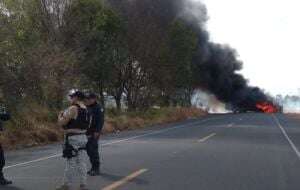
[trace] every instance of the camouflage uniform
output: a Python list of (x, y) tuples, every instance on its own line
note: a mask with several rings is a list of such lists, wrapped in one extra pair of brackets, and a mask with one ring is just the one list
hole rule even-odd
[[(87, 176), (86, 161), (85, 157), (86, 151), (84, 150), (79, 150), (77, 156), (69, 159), (66, 159), (66, 165), (64, 173), (64, 185), (60, 188), (58, 189), (69, 189), (69, 187), (73, 186), (77, 180), (76, 179), (80, 178), (80, 185), (82, 186), (86, 186)], [(79, 135), (70, 136), (68, 137), (69, 141), (69, 144), (73, 146), (76, 149), (86, 147), (87, 142), (86, 131), (82, 130), (74, 129), (69, 129), (65, 130), (65, 135), (70, 133), (75, 134), (77, 133)], [(68, 124), (68, 122), (72, 119), (76, 119), (78, 115), (78, 110), (76, 106), (72, 105), (67, 110), (60, 114), (58, 119), (58, 123), (60, 126), (64, 126)], [(77, 103), (81, 106), (79, 107), (86, 108), (84, 104), (80, 102), (79, 103)]]
[[(74, 184), (76, 180), (74, 179), (79, 178), (80, 180), (80, 184), (82, 185), (86, 185), (87, 176), (86, 161), (85, 150), (79, 150), (78, 155), (75, 157), (66, 160), (66, 164), (64, 178), (64, 184), (68, 186), (72, 186), (72, 184)], [(78, 135), (69, 137), (69, 143), (76, 149), (78, 149), (85, 146), (87, 142), (87, 138), (85, 134), (81, 135)]]

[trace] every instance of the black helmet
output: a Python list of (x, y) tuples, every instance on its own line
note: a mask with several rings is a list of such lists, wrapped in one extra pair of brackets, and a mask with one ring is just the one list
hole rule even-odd
[(89, 99), (97, 99), (97, 95), (95, 93), (91, 92), (89, 93), (87, 93), (86, 98)]
[(73, 90), (69, 93), (69, 97), (72, 97), (70, 98), (75, 97), (76, 97), (80, 99), (81, 100), (85, 99), (85, 97), (84, 93), (78, 90)]

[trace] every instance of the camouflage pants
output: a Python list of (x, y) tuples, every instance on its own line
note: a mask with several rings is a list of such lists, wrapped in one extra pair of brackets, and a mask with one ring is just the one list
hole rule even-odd
[[(82, 185), (86, 185), (87, 176), (86, 161), (86, 151), (84, 150), (80, 150), (77, 156), (70, 159), (66, 159), (66, 164), (64, 176), (64, 184), (70, 186), (74, 185), (77, 181), (78, 179)], [(85, 147), (87, 142), (87, 138), (86, 135), (76, 135), (78, 136), (73, 136), (69, 137), (69, 143), (76, 149), (80, 148)]]

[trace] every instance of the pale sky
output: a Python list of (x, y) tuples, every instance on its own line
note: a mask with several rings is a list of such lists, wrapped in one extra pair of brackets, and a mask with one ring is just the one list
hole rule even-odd
[(275, 95), (279, 93), (284, 94), (299, 94), (300, 82), (300, 54), (299, 50), (300, 42), (300, 10), (300, 2), (296, 0), (206, 0), (202, 0), (206, 5), (208, 10), (209, 18), (207, 27), (211, 34), (212, 41), (229, 44), (239, 52), (240, 58), (244, 63), (244, 68), (242, 72), (247, 79), (249, 79), (251, 85), (256, 85)]

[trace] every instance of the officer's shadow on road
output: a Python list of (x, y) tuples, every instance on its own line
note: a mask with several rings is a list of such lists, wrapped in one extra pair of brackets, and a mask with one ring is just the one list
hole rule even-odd
[[(103, 178), (113, 182), (118, 181), (124, 178), (125, 177), (127, 176), (122, 176), (113, 174), (109, 174), (109, 173), (102, 172), (101, 174), (101, 178), (102, 176)], [(130, 182), (135, 183), (138, 185), (145, 185), (149, 184), (149, 182), (145, 180), (139, 178), (135, 178), (135, 179), (130, 180)]]
[(0, 189), (3, 190), (23, 190), (25, 189), (17, 188), (19, 187), (9, 186), (0, 186)]

